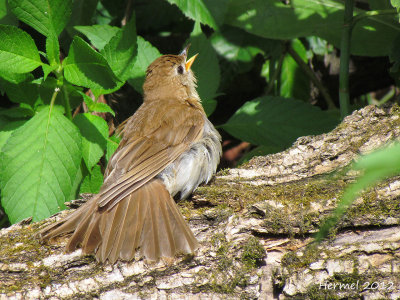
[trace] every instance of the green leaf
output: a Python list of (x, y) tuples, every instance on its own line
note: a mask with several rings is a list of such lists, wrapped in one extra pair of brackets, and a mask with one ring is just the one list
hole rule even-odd
[(220, 32), (215, 32), (210, 38), (210, 40), (220, 59), (219, 59), (221, 74), (221, 78), (220, 89), (223, 90), (231, 84), (238, 74), (250, 71), (256, 62), (255, 57), (258, 54), (271, 57), (277, 55), (274, 53), (282, 53), (283, 49), (281, 41), (262, 38), (258, 36), (250, 34), (239, 28), (231, 26), (222, 26)]
[(100, 117), (87, 113), (82, 114), (78, 114), (73, 120), (74, 124), (79, 128), (82, 136), (82, 155), (88, 169), (90, 171), (103, 155), (106, 148), (106, 140), (108, 137), (108, 126), (105, 120)]
[(135, 5), (135, 12), (137, 20), (136, 23), (141, 32), (159, 32), (160, 29), (167, 29), (167, 32), (173, 32), (176, 25), (180, 28), (185, 28), (186, 25), (192, 26), (192, 20), (186, 18), (180, 9), (176, 5), (172, 5), (164, 0), (153, 0), (151, 1), (144, 1), (139, 5)]
[(92, 91), (94, 96), (97, 98), (101, 95), (108, 94), (112, 93), (119, 90), (125, 83), (124, 81), (119, 81), (115, 76), (115, 79), (117, 83), (114, 87), (110, 89), (106, 89), (98, 88), (99, 89), (94, 88), (90, 91)]
[[(390, 71), (393, 73), (400, 73), (400, 53), (399, 49), (400, 45), (400, 34), (393, 42), (392, 46), (391, 47), (391, 51), (389, 55), (390, 61), (392, 64)], [(396, 75), (398, 76), (400, 80), (400, 78), (399, 74)]]
[(391, 0), (391, 2), (392, 6), (396, 8), (398, 15), (398, 19), (400, 23), (400, 0)]
[(75, 29), (83, 34), (90, 40), (91, 44), (99, 50), (99, 51), (103, 49), (104, 47), (121, 29), (117, 27), (105, 24), (105, 25), (82, 26), (74, 26)]
[[(243, 29), (251, 33), (268, 38), (283, 39), (291, 39), (303, 36), (318, 35), (313, 33), (330, 30), (338, 30), (340, 35), (340, 28), (343, 22), (343, 4), (332, 0), (316, 1), (292, 0), (289, 5), (277, 0), (232, 0), (225, 19), (226, 23)], [(338, 14), (339, 12), (340, 16), (332, 18), (333, 14)], [(318, 28), (312, 26), (319, 24)], [(332, 25), (335, 29), (329, 29)]]
[(144, 81), (147, 67), (157, 58), (161, 55), (157, 48), (153, 47), (150, 43), (139, 36), (137, 36), (137, 57), (130, 79), (128, 79), (128, 83), (138, 92), (142, 94), (143, 92), (142, 88)]
[(58, 69), (58, 66), (55, 65), (51, 66), (47, 64), (43, 64), (42, 67), (44, 76), (43, 74), (43, 80), (46, 80), (47, 79), (49, 74)]
[(54, 36), (49, 36), (46, 40), (46, 50), (47, 58), (51, 66), (56, 66), (60, 65), (60, 50), (59, 45), (58, 38)]
[(34, 114), (33, 110), (31, 109), (26, 108), (22, 107), (13, 107), (6, 109), (0, 107), (0, 116), (4, 116), (8, 118), (12, 118), (19, 119), (33, 116)]
[(8, 25), (12, 25), (16, 26), (18, 25), (18, 21), (14, 14), (12, 13), (11, 12), (9, 8), (8, 1), (6, 0), (0, 0), (0, 24)]
[[(290, 55), (286, 55), (284, 59), (282, 64), (281, 75), (280, 96), (287, 98), (294, 98), (304, 100), (308, 100), (310, 93), (310, 79)], [(307, 63), (307, 53), (305, 48), (299, 39), (293, 39), (291, 45), (296, 53), (301, 57), (303, 61)]]
[(262, 38), (248, 33), (241, 29), (229, 26), (224, 26), (220, 32), (216, 32), (211, 36), (210, 40), (214, 48), (219, 55), (223, 56), (226, 60), (237, 63), (248, 63), (252, 62), (254, 57), (258, 54), (271, 53), (276, 47), (277, 41)]
[(32, 216), (34, 221), (38, 221), (51, 215), (64, 208), (64, 202), (70, 200), (75, 194), (77, 189), (76, 178), (80, 170), (81, 154), (81, 139), (78, 129), (65, 117), (58, 110), (47, 107), (13, 132), (2, 149), (0, 156), (0, 176), (1, 198), (2, 204), (11, 222), (15, 223), (25, 218)]
[[(94, 16), (93, 17), (94, 23), (103, 25), (105, 24), (109, 24), (116, 20), (120, 20), (126, 15), (122, 15), (122, 13), (126, 8), (123, 1), (103, 0), (98, 2), (98, 4), (96, 8), (96, 12)], [(136, 6), (135, 9), (136, 11)]]
[(217, 106), (217, 101), (213, 99), (210, 99), (202, 101), (202, 105), (207, 116), (211, 115), (215, 110)]
[(396, 8), (400, 8), (400, 0), (391, 0), (391, 5)]
[(136, 33), (135, 18), (133, 14), (131, 18), (127, 23), (122, 29), (118, 31), (116, 35), (105, 45), (101, 52), (101, 53), (107, 61), (111, 67), (114, 73), (121, 81), (125, 81), (130, 78), (134, 75), (133, 70), (137, 55), (137, 40)]
[(51, 36), (57, 36), (61, 33), (68, 21), (71, 13), (72, 4), (72, 0), (9, 0), (10, 7), (13, 13), (23, 22), (34, 28), (39, 32), (48, 37)]
[(72, 39), (77, 35), (80, 33), (73, 27), (80, 24), (81, 26), (88, 25), (93, 25), (93, 18), (96, 12), (96, 8), (99, 4), (99, 0), (73, 0), (72, 12), (67, 25), (64, 32), (68, 34), (68, 38), (64, 39), (60, 39), (61, 48), (67, 49)]
[[(194, 1), (188, 0), (167, 0), (169, 3), (177, 5), (182, 12), (188, 17), (194, 20), (198, 21), (211, 27), (215, 29), (219, 29), (217, 23), (209, 7), (213, 7), (214, 16), (216, 13), (219, 20), (223, 19), (226, 8), (228, 1), (224, 0), (225, 1), (210, 1), (198, 0)], [(208, 5), (207, 7), (206, 2)]]
[(24, 82), (17, 84), (9, 82), (3, 81), (1, 79), (0, 84), (2, 88), (6, 93), (10, 101), (17, 103), (25, 103), (29, 105), (33, 108), (39, 99), (40, 98), (39, 93), (39, 89), (38, 84), (30, 82)]
[(337, 207), (330, 217), (322, 224), (319, 231), (316, 236), (317, 241), (321, 241), (338, 222), (352, 204), (361, 191), (374, 185), (379, 181), (391, 176), (398, 175), (400, 174), (400, 143), (395, 143), (383, 148), (362, 157), (355, 163), (353, 165), (353, 169), (363, 171), (363, 175), (358, 178), (356, 182), (348, 187), (344, 192)]
[(64, 68), (64, 75), (67, 80), (73, 84), (90, 88), (95, 89), (111, 90), (117, 86), (118, 80), (113, 73), (107, 62), (102, 55), (97, 52), (79, 37), (76, 36), (71, 45), (68, 56), (63, 62)]
[[(387, 9), (391, 9), (392, 7), (389, 1), (385, 0), (368, 0), (368, 5), (370, 10), (378, 10)], [(399, 0), (392, 0), (390, 1), (394, 2), (398, 1), (399, 4), (400, 2)]]
[(3, 70), (5, 71), (0, 72), (0, 78), (1, 78), (9, 82), (17, 84), (31, 79), (32, 74), (30, 73), (14, 73), (10, 72)]
[(400, 0), (391, 0), (391, 4), (395, 9), (396, 7), (397, 12), (399, 13), (398, 15), (399, 23), (400, 21)]
[(191, 45), (189, 49), (190, 53), (198, 53), (198, 56), (193, 64), (192, 69), (197, 79), (198, 85), (197, 91), (202, 101), (205, 110), (208, 116), (213, 112), (216, 106), (216, 102), (214, 98), (220, 82), (220, 70), (216, 53), (210, 42), (202, 32), (200, 27), (200, 23), (197, 22), (192, 33), (191, 34), (189, 42)]
[(99, 0), (74, 0), (73, 3), (72, 12), (69, 23), (68, 22), (68, 27), (72, 27), (75, 25), (89, 25), (93, 23), (92, 18), (94, 14), (99, 3)]
[[(44, 81), (40, 82), (39, 89), (40, 98), (43, 104), (50, 105), (52, 97), (54, 93), (55, 89), (59, 88), (59, 84), (58, 80), (54, 77), (47, 77)], [(69, 99), (70, 105), (72, 109), (78, 107), (82, 102), (82, 98), (78, 91), (79, 91), (79, 87), (74, 86), (65, 81), (63, 85), (62, 89), (65, 89)], [(65, 105), (65, 92), (59, 92), (56, 97), (55, 104), (63, 106)]]
[(32, 38), (25, 32), (17, 27), (5, 25), (0, 25), (0, 76), (3, 77), (1, 73), (27, 73), (35, 69), (42, 64), (38, 50)]
[(299, 100), (276, 97), (265, 96), (246, 103), (221, 127), (235, 137), (242, 140), (257, 145), (264, 145), (276, 147), (286, 147), (291, 145), (299, 136), (319, 134), (326, 132), (334, 128), (339, 123), (338, 119), (314, 106)]
[(121, 138), (119, 136), (115, 135), (111, 136), (112, 137), (107, 138), (107, 145), (106, 156), (105, 156), (107, 164), (108, 164), (109, 160), (112, 156), (118, 147)]
[(400, 173), (400, 143), (395, 143), (390, 145), (367, 155), (362, 156), (354, 165), (355, 170), (364, 170), (364, 176), (373, 173), (380, 171), (384, 172), (383, 178), (388, 176), (392, 176)]
[[(326, 40), (337, 47), (340, 47), (341, 35), (343, 23), (343, 16), (344, 6), (343, 1), (327, 0), (322, 1), (312, 0), (293, 0), (287, 3), (279, 0), (232, 0), (229, 5), (229, 9), (225, 16), (226, 23), (243, 29), (250, 33), (267, 38), (275, 39), (288, 40), (301, 37), (314, 36), (318, 36)], [(375, 16), (377, 17), (365, 18), (358, 22), (353, 29), (351, 50), (352, 54), (370, 56), (382, 56), (387, 55), (389, 50), (388, 46), (396, 36), (400, 33), (400, 29), (398, 25), (391, 16)], [(356, 15), (366, 11), (359, 9), (355, 9)]]
[(82, 92), (79, 92), (82, 96), (84, 100), (84, 101), (88, 108), (90, 112), (97, 112), (110, 113), (114, 116), (115, 116), (115, 112), (112, 110), (110, 106), (109, 106), (105, 103), (97, 102), (93, 101), (91, 97)]
[(333, 46), (327, 43), (327, 41), (315, 36), (311, 36), (307, 38), (307, 42), (308, 42), (312, 52), (312, 55), (315, 54), (323, 56), (332, 53), (333, 49)]
[(93, 194), (98, 193), (102, 185), (103, 181), (103, 175), (101, 171), (101, 167), (98, 165), (94, 165), (93, 169), (84, 177), (80, 187), (80, 189), (79, 193), (91, 193)]
[(93, 102), (93, 103), (89, 109), (90, 111), (95, 112), (109, 113), (115, 116), (115, 113), (110, 106), (105, 103), (97, 102)]
[[(12, 121), (8, 120), (5, 117), (4, 119), (0, 117), (0, 151), (8, 139), (11, 135), (13, 131), (22, 126), (26, 121), (27, 120), (18, 120)], [(1, 124), (5, 119), (6, 121), (6, 123), (5, 124)]]
[[(226, 12), (227, 12), (230, 0), (221, 0), (217, 1), (213, 0), (203, 0), (204, 3), (208, 9), (213, 18), (219, 27), (220, 26), (224, 23), (224, 21)], [(219, 28), (214, 28), (217, 29)]]

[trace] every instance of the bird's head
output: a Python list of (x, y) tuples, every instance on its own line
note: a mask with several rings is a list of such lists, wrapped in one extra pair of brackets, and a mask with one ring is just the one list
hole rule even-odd
[(167, 98), (172, 99), (176, 98), (179, 100), (185, 100), (188, 98), (195, 98), (200, 100), (196, 90), (196, 79), (191, 68), (192, 65), (197, 56), (197, 54), (189, 59), (187, 57), (189, 46), (188, 46), (178, 55), (164, 55), (158, 58), (148, 66), (146, 73), (146, 78), (143, 86), (144, 94), (144, 100), (160, 99)]

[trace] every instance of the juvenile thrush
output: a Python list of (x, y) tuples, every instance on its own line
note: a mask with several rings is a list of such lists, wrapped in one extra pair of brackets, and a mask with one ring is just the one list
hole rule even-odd
[(177, 194), (181, 199), (187, 197), (202, 183), (207, 183), (216, 171), (221, 155), (221, 137), (206, 116), (196, 89), (196, 80), (191, 67), (197, 55), (187, 60), (188, 46), (178, 55), (165, 55), (158, 58), (148, 67), (143, 87), (144, 95), (143, 105), (128, 119), (121, 133), (122, 139), (118, 148), (110, 159), (106, 169), (104, 182), (99, 193), (67, 217), (42, 229), (39, 235), (44, 240), (49, 240), (55, 237), (73, 233), (66, 244), (66, 253), (81, 247), (84, 254), (94, 253), (98, 261), (113, 263), (119, 260), (132, 260), (137, 252), (148, 260), (157, 260), (162, 257), (173, 257), (178, 253), (192, 253), (200, 246), (181, 214), (173, 198)]

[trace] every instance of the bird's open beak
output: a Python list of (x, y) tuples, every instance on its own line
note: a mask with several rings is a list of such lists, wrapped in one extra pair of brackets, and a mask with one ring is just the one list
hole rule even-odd
[(190, 44), (188, 44), (180, 54), (180, 55), (184, 56), (186, 61), (185, 66), (186, 71), (188, 71), (191, 67), (198, 54), (196, 54), (193, 56), (188, 60), (186, 60), (187, 55), (189, 50)]
[(186, 61), (185, 66), (186, 71), (188, 71), (191, 67), (194, 61), (198, 55), (199, 54), (195, 54), (195, 55), (190, 58), (190, 59)]

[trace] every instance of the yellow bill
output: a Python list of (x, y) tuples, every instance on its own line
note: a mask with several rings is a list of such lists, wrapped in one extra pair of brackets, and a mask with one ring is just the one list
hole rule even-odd
[(198, 55), (199, 54), (195, 54), (195, 55), (190, 58), (190, 59), (186, 61), (185, 66), (186, 71), (188, 71), (191, 67), (194, 61)]

